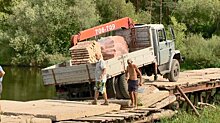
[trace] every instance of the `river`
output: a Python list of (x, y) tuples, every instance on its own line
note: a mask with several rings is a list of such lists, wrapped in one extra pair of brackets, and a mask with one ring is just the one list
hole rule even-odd
[(3, 85), (2, 100), (10, 100), (23, 101), (27, 101), (41, 99), (49, 99), (55, 97), (55, 88), (52, 86), (45, 86), (44, 87), (40, 69), (40, 68), (19, 67), (9, 67), (3, 66), (3, 68), (6, 73), (3, 79)]

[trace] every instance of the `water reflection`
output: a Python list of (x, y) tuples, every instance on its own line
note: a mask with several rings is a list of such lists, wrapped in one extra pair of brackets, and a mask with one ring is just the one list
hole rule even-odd
[(2, 99), (22, 101), (34, 100), (38, 99), (53, 98), (55, 95), (55, 88), (51, 86), (44, 86), (43, 83), (40, 70), (39, 68), (35, 68), (19, 67), (4, 67), (3, 65), (3, 69), (4, 69), (6, 73), (3, 80), (3, 88)]

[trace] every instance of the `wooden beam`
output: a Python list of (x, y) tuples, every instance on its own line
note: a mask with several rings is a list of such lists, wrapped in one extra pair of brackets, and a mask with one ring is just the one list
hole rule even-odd
[(199, 112), (197, 110), (188, 98), (179, 86), (177, 85), (176, 87), (181, 94), (186, 100), (187, 102), (192, 108), (195, 112), (197, 116), (200, 116)]
[(158, 120), (162, 118), (168, 117), (168, 118), (172, 117), (175, 113), (178, 113), (175, 111), (169, 110), (165, 110), (160, 112), (154, 113), (153, 113), (150, 115), (146, 117), (142, 120), (140, 120), (133, 123), (138, 123), (153, 122), (154, 120)]
[(156, 103), (157, 104), (155, 104), (149, 107), (156, 108), (160, 109), (174, 102), (175, 100), (176, 102), (176, 96), (175, 95), (171, 95), (161, 101)]

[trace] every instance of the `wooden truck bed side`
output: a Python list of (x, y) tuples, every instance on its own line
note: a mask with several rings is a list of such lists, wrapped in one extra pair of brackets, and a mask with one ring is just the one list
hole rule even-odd
[[(44, 85), (59, 84), (69, 84), (89, 82), (94, 82), (95, 75), (94, 74), (95, 68), (95, 64), (79, 64), (81, 65), (77, 65), (62, 67), (58, 67), (60, 66), (56, 65), (43, 69), (42, 68), (42, 73), (44, 84)], [(122, 56), (106, 60), (107, 70), (108, 78), (110, 78), (118, 75), (124, 72), (126, 68), (127, 64), (127, 59), (131, 58), (138, 67), (153, 63), (155, 61), (155, 57), (153, 53), (153, 48), (151, 47), (149, 47), (147, 48), (129, 53)]]

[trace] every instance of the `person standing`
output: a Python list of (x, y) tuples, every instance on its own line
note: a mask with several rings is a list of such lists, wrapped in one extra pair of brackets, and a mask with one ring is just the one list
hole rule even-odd
[[(2, 83), (3, 77), (5, 74), (5, 73), (2, 67), (0, 65), (0, 97), (1, 99), (2, 89)], [(0, 106), (0, 113), (1, 111), (1, 104)], [(0, 120), (1, 122), (1, 117)]]
[(101, 54), (100, 53), (96, 53), (95, 56), (97, 61), (95, 71), (95, 79), (96, 81), (94, 89), (95, 91), (94, 97), (94, 101), (91, 103), (95, 105), (97, 104), (97, 102), (99, 95), (99, 91), (102, 94), (105, 101), (103, 104), (104, 105), (108, 105), (109, 103), (107, 98), (106, 87), (107, 76), (106, 71), (106, 66), (105, 61), (101, 58)]
[[(131, 102), (131, 107), (133, 107), (137, 108), (137, 100), (138, 92), (137, 94), (138, 86), (142, 86), (142, 75), (140, 71), (134, 63), (133, 65), (133, 61), (130, 59), (128, 59), (127, 62), (128, 65), (125, 73), (126, 79), (128, 83), (128, 91), (130, 96)], [(138, 83), (138, 78), (137, 80), (138, 74), (140, 76), (140, 80)]]

